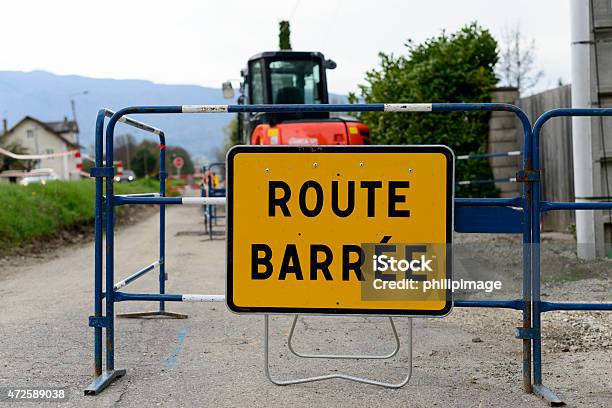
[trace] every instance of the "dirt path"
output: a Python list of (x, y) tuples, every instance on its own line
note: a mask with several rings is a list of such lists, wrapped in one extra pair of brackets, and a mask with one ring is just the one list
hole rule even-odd
[[(544, 406), (538, 398), (521, 392), (520, 341), (513, 338), (514, 328), (521, 323), (518, 311), (456, 309), (445, 319), (414, 319), (414, 366), (412, 382), (398, 391), (338, 380), (284, 387), (273, 386), (264, 376), (262, 351), (263, 317), (230, 314), (224, 304), (170, 303), (168, 310), (190, 314), (188, 320), (117, 320), (116, 367), (128, 369), (127, 375), (97, 397), (83, 397), (82, 390), (92, 379), (92, 330), (86, 326), (92, 307), (92, 244), (71, 247), (41, 258), (19, 260), (19, 266), (6, 267), (0, 275), (0, 386), (68, 386), (71, 394), (65, 406), (320, 406), (398, 406), (429, 407)], [(612, 406), (612, 314), (553, 314), (545, 318), (544, 381), (572, 406), (599, 407)], [(208, 241), (197, 207), (176, 207), (168, 209), (168, 293), (224, 293), (224, 240)], [(302, 350), (375, 353), (392, 348), (390, 330), (384, 318), (305, 318), (298, 326), (300, 338), (296, 345)], [(275, 316), (272, 327), (274, 338), (271, 355), (273, 375), (283, 378), (341, 371), (397, 382), (407, 370), (406, 349), (392, 360), (359, 362), (302, 360), (288, 356), (285, 344), (291, 318)], [(142, 223), (122, 229), (116, 237), (118, 279), (155, 260), (157, 250), (157, 219), (155, 215)], [(610, 293), (609, 279), (554, 280), (545, 290), (552, 297), (599, 292), (603, 298)], [(131, 286), (130, 291), (156, 291), (156, 276), (147, 276)], [(117, 312), (152, 310), (154, 303), (119, 303)], [(405, 342), (408, 319), (397, 319), (398, 331)], [(579, 341), (584, 334), (587, 343)], [(501, 240), (499, 246), (509, 246)]]

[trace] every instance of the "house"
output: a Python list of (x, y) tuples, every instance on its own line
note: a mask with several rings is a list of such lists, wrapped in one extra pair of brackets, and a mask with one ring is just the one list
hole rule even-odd
[[(16, 142), (27, 149), (27, 154), (36, 155), (36, 154), (47, 155), (78, 150), (76, 136), (78, 132), (78, 124), (74, 121), (70, 121), (65, 117), (63, 121), (51, 122), (45, 122), (30, 116), (26, 116), (8, 130), (4, 121), (4, 133), (0, 135), (0, 140), (4, 146)], [(62, 156), (41, 158), (35, 167), (39, 169), (46, 168), (54, 170), (61, 180), (75, 180), (80, 178), (80, 168), (81, 158), (74, 154), (70, 154)]]

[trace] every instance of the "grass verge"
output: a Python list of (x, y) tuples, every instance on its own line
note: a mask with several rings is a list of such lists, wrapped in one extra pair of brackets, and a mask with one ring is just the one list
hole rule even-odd
[[(56, 181), (45, 184), (33, 184), (26, 186), (11, 184), (0, 184), (0, 251), (5, 251), (36, 240), (54, 235), (64, 230), (93, 223), (94, 213), (94, 200), (95, 184), (93, 180), (67, 181)], [(115, 194), (123, 194), (153, 192), (158, 191), (158, 182), (154, 180), (146, 180), (142, 179), (131, 183), (115, 183)], [(118, 207), (119, 216), (124, 208)]]

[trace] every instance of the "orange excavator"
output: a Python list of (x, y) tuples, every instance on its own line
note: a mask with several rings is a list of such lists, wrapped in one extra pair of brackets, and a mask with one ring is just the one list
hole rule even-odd
[[(250, 58), (246, 68), (241, 71), (242, 79), (238, 104), (329, 104), (326, 76), (326, 70), (336, 68), (336, 62), (326, 59), (318, 52), (282, 51), (262, 52)], [(358, 145), (369, 144), (369, 130), (367, 126), (355, 118), (338, 116), (333, 116), (328, 112), (305, 112), (301, 113), (238, 113), (238, 130), (244, 144), (281, 145)], [(231, 83), (227, 82), (223, 85), (224, 93), (232, 96)]]

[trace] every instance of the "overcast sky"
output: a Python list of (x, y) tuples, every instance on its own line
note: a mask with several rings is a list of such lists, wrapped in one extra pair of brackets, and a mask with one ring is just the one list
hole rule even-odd
[(405, 53), (404, 42), (410, 38), (418, 42), (438, 34), (444, 29), (451, 32), (474, 20), (488, 28), (498, 38), (506, 26), (520, 24), (527, 36), (536, 40), (537, 63), (546, 75), (537, 88), (541, 90), (556, 86), (558, 79), (569, 82), (569, 0), (436, 0), (414, 1), (374, 0), (370, 1), (328, 0), (241, 1), (167, 0), (107, 0), (102, 2), (61, 0), (45, 1), (18, 0), (0, 4), (0, 70), (45, 70), (58, 74), (75, 74), (100, 78), (145, 79), (160, 83), (201, 85), (219, 87), (223, 80), (239, 78), (239, 71), (250, 56), (260, 51), (278, 49), (278, 20), (290, 19), (292, 32), (291, 40), (294, 50), (317, 50), (338, 62), (338, 69), (329, 72), (328, 86), (332, 92), (345, 93), (356, 89), (357, 83), (363, 83), (364, 72), (378, 65), (378, 52)]

